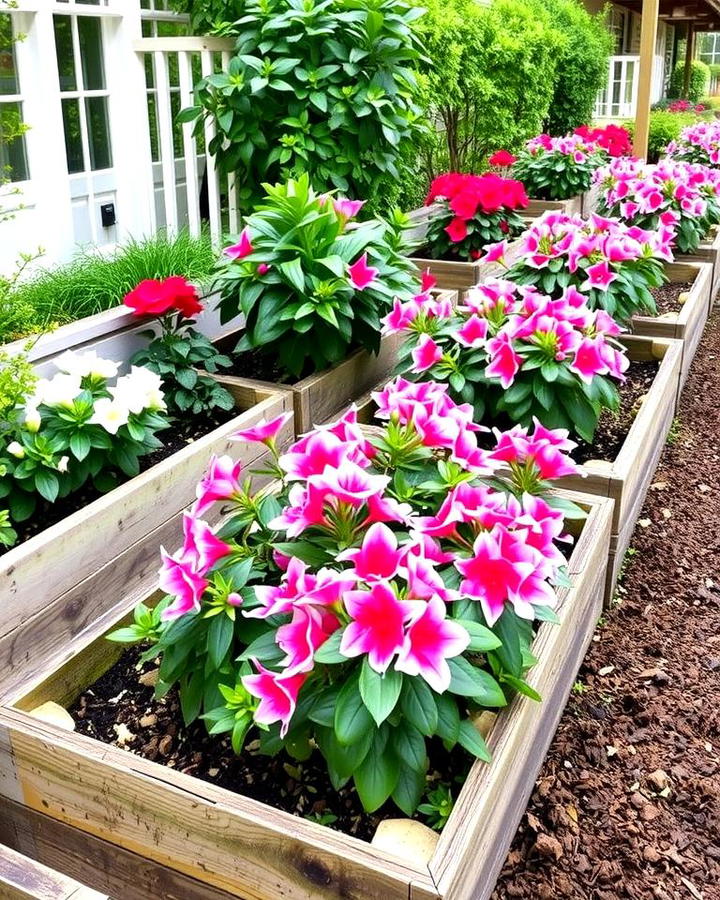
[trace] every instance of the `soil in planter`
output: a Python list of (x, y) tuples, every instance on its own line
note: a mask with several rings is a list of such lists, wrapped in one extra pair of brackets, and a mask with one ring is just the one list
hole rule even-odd
[[(140, 473), (145, 471), (216, 428), (226, 423), (239, 414), (237, 408), (229, 411), (220, 410), (189, 417), (158, 433), (159, 440), (163, 441), (163, 446), (152, 453), (139, 459)], [(13, 525), (18, 534), (17, 546), (104, 495), (89, 482), (79, 490), (53, 503), (40, 499), (33, 515), (29, 520)], [(128, 478), (120, 472), (119, 483), (128, 482)]]
[(626, 381), (619, 386), (620, 406), (617, 412), (606, 410), (602, 411), (592, 444), (579, 440), (577, 449), (572, 454), (576, 462), (583, 463), (591, 459), (601, 459), (611, 461), (617, 457), (621, 449), (639, 410), (643, 397), (647, 394), (658, 372), (659, 363), (653, 360), (632, 362), (626, 374)]
[(652, 289), (650, 289), (656, 304), (658, 315), (666, 313), (676, 313), (681, 310), (683, 304), (679, 302), (679, 298), (682, 293), (690, 291), (694, 284), (693, 280), (683, 282), (671, 282)]
[(449, 250), (438, 256), (432, 256), (429, 251), (428, 247), (422, 247), (415, 250), (411, 254), (413, 258), (425, 260), (429, 262), (440, 261), (471, 264), (473, 260), (463, 258)]
[[(196, 722), (188, 728), (183, 723), (177, 692), (173, 690), (160, 700), (155, 700), (153, 687), (140, 681), (151, 682), (156, 665), (152, 662), (139, 665), (140, 648), (132, 647), (125, 650), (118, 662), (90, 688), (81, 695), (70, 710), (77, 723), (77, 732), (107, 743), (116, 744), (134, 753), (203, 780), (299, 816), (306, 817), (365, 840), (372, 839), (380, 820), (404, 815), (390, 802), (371, 815), (364, 811), (354, 788), (348, 786), (337, 792), (330, 783), (322, 756), (316, 750), (307, 761), (300, 763), (283, 753), (271, 758), (253, 751), (255, 746), (251, 741), (240, 758), (233, 753), (228, 737), (208, 736), (204, 723)], [(471, 766), (470, 756), (459, 747), (448, 754), (439, 741), (430, 745), (430, 789), (439, 782), (448, 783), (455, 798)]]
[(494, 894), (494, 900), (718, 900), (720, 896), (720, 448), (720, 311), (711, 316), (680, 402), (678, 422), (665, 449), (642, 510), (616, 605), (600, 622)]

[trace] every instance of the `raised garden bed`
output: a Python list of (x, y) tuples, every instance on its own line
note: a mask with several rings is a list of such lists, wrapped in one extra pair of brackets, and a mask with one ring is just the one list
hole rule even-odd
[[(24, 626), (30, 621), (55, 622), (64, 629), (67, 640), (96, 619), (101, 594), (141, 597), (155, 584), (158, 566), (158, 546), (178, 544), (182, 534), (182, 511), (195, 500), (195, 485), (204, 471), (210, 454), (228, 454), (248, 467), (259, 464), (267, 452), (263, 446), (230, 441), (231, 434), (292, 409), (287, 393), (227, 385), (236, 400), (237, 416), (71, 515), (0, 555), (0, 582), (3, 587), (0, 619), (0, 681), (14, 681), (21, 663), (41, 667), (44, 654), (53, 647), (42, 627), (31, 643), (26, 643)], [(287, 444), (294, 435), (291, 419), (278, 438), (280, 446)], [(70, 621), (62, 611), (70, 605), (78, 610), (78, 620)]]
[(561, 212), (570, 215), (580, 215), (584, 214), (584, 193), (564, 200), (546, 200), (530, 198), (529, 204), (523, 211), (523, 217), (526, 219), (534, 219), (549, 211)]
[[(10, 802), (0, 816), (32, 831), (42, 829), (44, 819), (51, 820), (56, 845), (67, 840), (75, 857), (83, 832), (89, 833), (91, 846), (105, 841), (127, 860), (129, 852), (143, 858), (142, 867), (166, 867), (202, 882), (202, 897), (236, 896), (257, 899), (327, 897), (428, 900), (439, 897), (466, 900), (488, 898), (601, 611), (612, 514), (610, 500), (566, 494), (588, 510), (568, 563), (573, 587), (559, 591), (559, 625), (541, 623), (532, 649), (539, 659), (529, 679), (545, 700), (539, 704), (519, 695), (498, 717), (488, 739), (494, 761), (474, 764), (430, 860), (403, 858), (353, 837), (298, 818), (161, 765), (37, 719), (26, 712), (49, 700), (66, 707), (113, 662), (119, 649), (108, 645), (102, 636), (129, 612), (137, 598), (105, 591), (95, 598), (95, 616), (86, 628), (68, 640), (66, 623), (84, 618), (77, 604), (62, 604), (57, 617), (26, 621), (22, 630), (28, 643), (43, 635), (52, 645), (39, 668), (23, 660), (12, 688), (4, 687), (5, 704), (0, 713), (0, 794)], [(98, 865), (92, 869), (93, 884), (101, 890), (113, 876), (114, 856), (95, 853)]]
[(712, 284), (710, 294), (710, 308), (713, 308), (720, 284), (720, 230), (719, 226), (713, 226), (708, 236), (701, 243), (695, 253), (689, 254), (678, 254), (676, 258), (678, 262), (707, 262), (712, 264), (713, 268)]
[(0, 896), (8, 900), (21, 900), (21, 898), (52, 898), (52, 900), (109, 900), (108, 895), (100, 893), (82, 884), (7, 847), (0, 845)]
[(665, 271), (669, 278), (668, 284), (656, 290), (660, 296), (668, 298), (670, 306), (675, 306), (674, 310), (659, 309), (659, 315), (655, 317), (643, 316), (634, 316), (632, 320), (632, 330), (634, 334), (653, 337), (675, 338), (683, 341), (680, 387), (684, 385), (693, 359), (705, 327), (711, 306), (711, 293), (713, 273), (712, 265), (708, 263), (676, 263), (666, 265)]

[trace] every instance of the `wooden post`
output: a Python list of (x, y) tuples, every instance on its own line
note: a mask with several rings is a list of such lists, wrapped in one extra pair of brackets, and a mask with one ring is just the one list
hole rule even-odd
[(693, 22), (689, 22), (687, 28), (686, 49), (684, 69), (683, 90), (682, 94), (683, 98), (687, 99), (689, 94), (692, 61), (694, 57), (695, 41), (695, 30)]
[(635, 155), (643, 159), (647, 158), (649, 132), (649, 123), (654, 62), (659, 12), (659, 0), (643, 0), (642, 13), (639, 72), (634, 140), (634, 149)]

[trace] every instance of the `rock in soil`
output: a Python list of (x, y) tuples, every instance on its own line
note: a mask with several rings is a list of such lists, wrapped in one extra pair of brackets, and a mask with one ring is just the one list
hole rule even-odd
[[(640, 518), (651, 524), (635, 531), (624, 580), (612, 611), (602, 619), (578, 678), (584, 690), (572, 694), (492, 900), (554, 898), (585, 900), (720, 900), (720, 680), (714, 665), (720, 651), (720, 310), (711, 315), (680, 404), (679, 427), (674, 428), (653, 481), (664, 488), (649, 491)], [(611, 676), (599, 677), (600, 670), (614, 664)], [(577, 809), (577, 823), (567, 815), (568, 806)], [(618, 751), (608, 759), (608, 746)]]

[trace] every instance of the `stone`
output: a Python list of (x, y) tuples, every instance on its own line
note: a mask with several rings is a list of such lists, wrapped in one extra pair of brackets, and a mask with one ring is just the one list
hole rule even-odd
[(64, 730), (71, 731), (75, 731), (75, 721), (68, 711), (54, 701), (47, 701), (29, 712), (31, 716), (45, 722), (56, 726)]
[(439, 834), (420, 822), (408, 819), (387, 819), (381, 821), (371, 842), (373, 846), (400, 858), (419, 866), (427, 865), (434, 854), (439, 838)]

